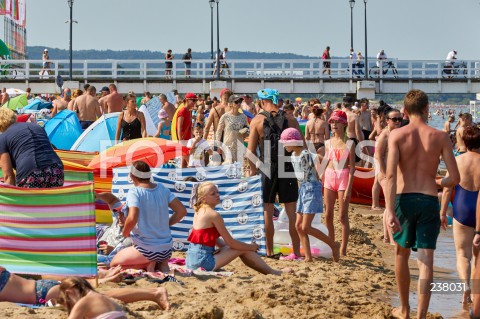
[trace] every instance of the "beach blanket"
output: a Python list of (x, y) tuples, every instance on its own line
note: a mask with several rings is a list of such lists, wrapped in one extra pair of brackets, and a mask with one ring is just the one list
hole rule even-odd
[[(187, 215), (182, 221), (171, 227), (172, 235), (174, 240), (173, 249), (179, 251), (185, 251), (188, 247), (187, 237), (192, 225), (194, 213), (193, 209), (189, 207), (189, 202), (192, 188), (195, 183), (182, 181), (185, 177), (190, 176), (196, 177), (200, 181), (206, 180), (215, 182), (219, 189), (221, 202), (216, 209), (223, 217), (227, 228), (235, 239), (248, 243), (255, 241), (260, 247), (259, 253), (265, 255), (264, 219), (263, 210), (262, 188), (260, 176), (255, 176), (243, 179), (238, 179), (241, 175), (239, 164), (202, 168), (198, 170), (194, 168), (178, 170), (161, 168), (152, 170), (153, 178), (156, 183), (161, 183), (171, 191), (183, 204), (187, 209)], [(112, 191), (121, 201), (126, 201), (126, 195), (133, 186), (129, 177), (129, 168), (116, 168), (113, 170)], [(182, 180), (178, 180), (180, 175)]]
[(94, 277), (97, 273), (96, 241), (93, 182), (85, 182), (59, 188), (45, 189), (27, 189), (10, 186), (3, 184), (0, 188), (0, 264), (13, 273)]

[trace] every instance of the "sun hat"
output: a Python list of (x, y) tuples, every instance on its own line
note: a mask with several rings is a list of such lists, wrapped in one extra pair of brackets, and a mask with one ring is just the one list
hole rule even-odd
[(279, 94), (278, 90), (266, 88), (257, 92), (257, 95), (260, 100), (272, 100), (274, 104), (278, 104)]
[(193, 100), (197, 100), (199, 98), (193, 93), (188, 93), (185, 95), (185, 99), (187, 100), (189, 99)]
[(287, 146), (302, 146), (303, 144), (303, 139), (301, 133), (295, 128), (286, 128), (281, 134), (280, 138), (280, 142)]
[(333, 121), (337, 121), (345, 125), (347, 125), (347, 117), (346, 113), (340, 110), (338, 110), (333, 112), (328, 121), (329, 124), (333, 123), (331, 122)]
[(167, 118), (168, 117), (168, 113), (163, 109), (161, 109), (158, 113), (158, 117), (161, 119)]
[(44, 52), (48, 52), (48, 48), (47, 50), (45, 47)]

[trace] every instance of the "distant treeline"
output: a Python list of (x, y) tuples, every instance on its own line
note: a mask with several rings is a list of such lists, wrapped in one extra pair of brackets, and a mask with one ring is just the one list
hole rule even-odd
[[(148, 50), (125, 50), (121, 51), (105, 50), (73, 50), (73, 58), (76, 60), (89, 60), (98, 59), (103, 60), (107, 59), (122, 60), (128, 60), (132, 59), (137, 60), (164, 59), (165, 52), (152, 51)], [(229, 51), (228, 59), (317, 59), (320, 57), (315, 57), (300, 55), (289, 53), (275, 53), (253, 52), (246, 51), (246, 52)], [(37, 59), (41, 59), (44, 48), (48, 49), (50, 58), (53, 60), (60, 60), (69, 59), (69, 50), (37, 46), (28, 46), (27, 51), (28, 59), (32, 60)], [(192, 54), (194, 59), (208, 59), (212, 56), (210, 52), (196, 52), (193, 50)], [(175, 59), (181, 59), (185, 52), (174, 52)]]

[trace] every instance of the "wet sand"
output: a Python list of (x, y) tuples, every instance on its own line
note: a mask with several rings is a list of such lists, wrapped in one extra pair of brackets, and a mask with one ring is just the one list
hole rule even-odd
[[(274, 268), (292, 267), (296, 273), (280, 276), (265, 276), (247, 268), (238, 260), (227, 266), (224, 270), (236, 272), (232, 277), (183, 277), (177, 275), (178, 279), (186, 283), (183, 287), (175, 283), (162, 284), (169, 292), (172, 309), (168, 312), (160, 310), (154, 302), (141, 302), (129, 304), (129, 318), (203, 318), (207, 319), (222, 318), (364, 318), (372, 319), (381, 318), (390, 318), (392, 297), (395, 297), (396, 286), (393, 270), (393, 246), (385, 245), (382, 240), (381, 213), (371, 211), (366, 206), (352, 205), (350, 209), (351, 232), (348, 256), (343, 258), (337, 263), (321, 258), (312, 263), (265, 260)], [(66, 312), (56, 309), (31, 309), (20, 307), (10, 303), (0, 303), (0, 312), (3, 318), (67, 318)], [(159, 286), (142, 279), (131, 286), (155, 287)], [(109, 283), (99, 287), (100, 291), (109, 287), (120, 287), (126, 285)], [(340, 239), (340, 226), (336, 224), (336, 236)], [(427, 318), (443, 318), (438, 314), (432, 314)], [(184, 254), (175, 253), (175, 257), (183, 257)], [(412, 306), (417, 302), (413, 299)]]

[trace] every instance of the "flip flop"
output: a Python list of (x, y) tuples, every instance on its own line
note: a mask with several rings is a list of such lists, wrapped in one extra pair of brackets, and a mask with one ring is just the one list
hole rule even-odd
[(281, 253), (277, 253), (272, 255), (268, 255), (265, 257), (272, 259), (278, 260), (284, 255)]
[(168, 275), (166, 277), (162, 279), (158, 278), (151, 278), (147, 279), (149, 282), (163, 284), (161, 283), (169, 282), (173, 282), (177, 283), (182, 286), (184, 285), (184, 283), (178, 280), (175, 277)]

